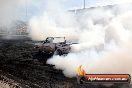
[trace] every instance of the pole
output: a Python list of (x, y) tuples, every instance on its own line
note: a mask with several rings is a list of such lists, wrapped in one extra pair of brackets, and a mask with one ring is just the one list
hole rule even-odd
[(27, 20), (27, 15), (28, 17), (27, 11), (28, 11), (27, 7), (28, 3), (27, 0), (25, 0), (25, 11), (26, 9), (25, 13), (26, 11), (25, 16), (26, 22)]
[(85, 8), (85, 0), (84, 1), (84, 10)]

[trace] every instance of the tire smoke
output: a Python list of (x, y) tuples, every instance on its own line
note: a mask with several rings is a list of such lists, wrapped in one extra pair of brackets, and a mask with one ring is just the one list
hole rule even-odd
[(77, 72), (76, 71), (79, 65), (82, 65), (84, 69), (85, 69), (87, 73), (98, 73), (96, 74), (109, 73), (117, 74), (119, 73), (130, 74), (132, 75), (131, 65), (132, 61), (132, 53), (131, 55), (132, 49), (132, 24), (131, 26), (132, 20), (132, 5), (130, 4), (122, 4), (118, 5), (108, 5), (108, 6), (92, 8), (73, 11), (64, 12), (59, 9), (59, 11), (52, 11), (51, 9), (44, 12), (43, 16), (38, 16), (34, 17), (30, 20), (30, 24), (31, 28), (30, 35), (34, 40), (43, 40), (47, 37), (52, 36), (65, 36), (69, 41), (75, 40), (79, 42), (79, 44), (70, 46), (72, 47), (72, 52), (70, 53), (66, 56), (54, 56), (46, 62), (49, 64), (54, 64), (55, 68), (63, 70), (64, 74), (69, 77), (71, 77), (76, 76)]

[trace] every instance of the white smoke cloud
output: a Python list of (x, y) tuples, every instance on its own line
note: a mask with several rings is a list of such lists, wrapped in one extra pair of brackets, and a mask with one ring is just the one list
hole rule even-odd
[[(131, 27), (132, 19), (132, 14), (131, 10), (132, 8), (130, 4), (127, 5), (125, 4), (122, 5), (118, 5), (110, 7), (99, 7), (92, 9), (88, 9), (88, 10), (84, 12), (83, 10), (75, 14), (76, 13), (69, 12), (65, 12), (60, 9), (56, 11), (55, 9), (52, 11), (51, 9), (46, 11), (42, 16), (35, 17), (31, 19), (30, 23), (31, 29), (31, 34), (32, 39), (39, 40), (41, 40), (47, 37), (52, 36), (65, 36), (69, 38), (67, 39), (73, 40), (71, 39), (76, 39), (80, 44), (76, 45), (72, 45), (72, 52), (70, 53), (66, 56), (55, 56), (47, 61), (48, 64), (54, 64), (57, 69), (59, 69), (63, 70), (64, 74), (69, 77), (73, 77), (77, 74), (76, 69), (77, 69), (79, 65), (83, 65), (83, 67), (86, 71), (88, 73), (116, 73), (114, 74), (121, 73), (125, 73), (132, 74), (131, 65), (130, 65), (132, 61), (131, 57), (132, 57), (131, 51), (132, 49), (131, 45), (132, 37), (131, 32), (132, 34), (132, 25)], [(126, 9), (123, 12), (122, 9)], [(54, 7), (49, 7), (51, 8), (56, 8)]]
[(0, 26), (4, 26), (9, 27), (7, 26), (11, 25), (12, 22), (19, 19), (21, 18), (19, 17), (23, 18), (21, 17), (26, 15), (21, 15), (23, 14), (19, 11), (20, 9), (18, 8), (25, 6), (25, 0), (0, 0)]
[(118, 3), (131, 3), (132, 1), (132, 0), (112, 0), (113, 2)]
[[(51, 14), (45, 13), (44, 14), (44, 15), (40, 17), (35, 17), (32, 19), (31, 19), (30, 23), (31, 27), (31, 31), (30, 33), (32, 34), (30, 34), (34, 40), (42, 40), (49, 36), (64, 36), (68, 35), (69, 37), (72, 36), (70, 37), (75, 36), (77, 36), (77, 34), (73, 33), (77, 30), (73, 28), (72, 25), (72, 23), (75, 23), (72, 21), (70, 22), (71, 17), (69, 15), (63, 14), (62, 14), (58, 16), (58, 15), (58, 14), (54, 14), (52, 17)], [(62, 19), (61, 19), (61, 15), (62, 16), (64, 16), (68, 18), (66, 19), (65, 19), (62, 17)], [(53, 16), (56, 15), (57, 15), (56, 17), (59, 17), (59, 19), (57, 19)], [(60, 21), (61, 20), (63, 21), (60, 22)], [(70, 25), (71, 27), (69, 27)]]

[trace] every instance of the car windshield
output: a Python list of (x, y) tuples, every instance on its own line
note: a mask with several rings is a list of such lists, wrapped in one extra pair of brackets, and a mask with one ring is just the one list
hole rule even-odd
[(46, 42), (52, 43), (54, 39), (55, 38), (50, 37), (46, 39), (48, 41)]
[(55, 43), (64, 42), (65, 41), (63, 37), (56, 38), (50, 37), (48, 37), (45, 42), (46, 43)]
[(64, 42), (64, 38), (54, 38), (53, 43)]

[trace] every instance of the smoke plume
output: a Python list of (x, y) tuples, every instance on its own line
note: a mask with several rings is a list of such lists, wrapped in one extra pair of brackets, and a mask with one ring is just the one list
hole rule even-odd
[(54, 64), (55, 68), (63, 70), (64, 74), (69, 77), (73, 77), (77, 74), (76, 70), (80, 64), (81, 65), (82, 65), (84, 69), (85, 69), (87, 73), (95, 73), (99, 74), (104, 73), (116, 73), (114, 74), (123, 73), (132, 74), (131, 66), (132, 62), (132, 24), (131, 26), (132, 20), (132, 5), (130, 4), (120, 4), (122, 5), (118, 5), (99, 7), (86, 9), (73, 11), (64, 11), (59, 8), (60, 9), (55, 10), (55, 7), (50, 5), (50, 9), (48, 9), (42, 14), (44, 15), (34, 17), (30, 20), (30, 24), (31, 28), (30, 35), (34, 40), (43, 40), (47, 37), (52, 36), (64, 36), (70, 40), (75, 40), (79, 42), (79, 44), (70, 46), (72, 47), (72, 52), (70, 53), (66, 56), (54, 56), (46, 62), (49, 64)]
[(26, 13), (24, 12), (18, 11), (21, 10), (20, 8), (25, 6), (25, 0), (0, 0), (0, 26), (4, 26), (9, 27), (12, 23), (14, 21), (22, 19), (22, 17), (26, 16), (22, 13)]

